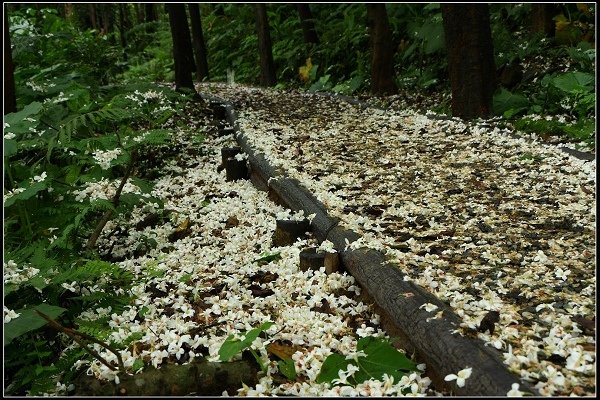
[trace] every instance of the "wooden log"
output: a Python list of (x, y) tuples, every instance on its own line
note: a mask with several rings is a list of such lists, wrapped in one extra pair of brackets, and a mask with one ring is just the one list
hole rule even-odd
[(226, 390), (230, 396), (235, 395), (244, 382), (247, 386), (255, 386), (258, 382), (257, 376), (258, 368), (255, 362), (243, 360), (224, 363), (216, 362), (209, 362), (203, 359), (184, 365), (171, 364), (163, 365), (158, 369), (151, 367), (138, 374), (132, 375), (119, 374), (120, 383), (101, 381), (92, 376), (82, 374), (74, 383), (76, 396), (184, 396), (188, 395), (205, 396), (219, 396)]
[(313, 247), (302, 250), (299, 256), (299, 266), (302, 271), (306, 271), (310, 269), (317, 270), (324, 267), (327, 274), (329, 274), (338, 271), (339, 263), (339, 258), (338, 253), (321, 252), (320, 253), (316, 247)]
[(285, 246), (293, 244), (298, 239), (307, 237), (307, 232), (310, 231), (310, 223), (307, 219), (299, 221), (289, 220), (276, 220), (276, 229), (273, 235), (272, 240), (274, 246)]

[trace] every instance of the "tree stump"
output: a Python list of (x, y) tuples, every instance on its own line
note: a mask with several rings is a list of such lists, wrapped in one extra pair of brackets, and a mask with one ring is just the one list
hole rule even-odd
[(302, 271), (306, 271), (310, 269), (314, 270), (318, 270), (324, 266), (327, 274), (329, 274), (338, 271), (339, 261), (338, 253), (318, 252), (316, 247), (312, 247), (302, 250), (299, 256), (300, 260), (300, 268)]
[(211, 102), (210, 104), (214, 117), (219, 120), (226, 120), (227, 118), (227, 111), (225, 105), (222, 104), (217, 102)]
[(276, 229), (272, 237), (273, 245), (277, 247), (282, 246), (291, 245), (298, 239), (307, 237), (306, 232), (310, 231), (310, 223), (307, 219), (299, 221), (289, 220), (276, 220)]
[[(245, 159), (239, 160), (234, 157), (242, 152), (241, 148), (237, 146), (233, 147), (226, 147), (222, 148), (221, 152), (222, 158), (222, 165), (226, 171), (226, 181), (233, 181), (243, 179), (248, 179), (249, 175), (248, 167)], [(217, 170), (219, 171), (222, 169), (221, 167)]]

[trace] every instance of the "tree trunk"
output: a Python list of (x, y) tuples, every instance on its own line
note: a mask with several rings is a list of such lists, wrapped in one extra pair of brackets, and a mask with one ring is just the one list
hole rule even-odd
[[(121, 45), (124, 51), (126, 49), (127, 43), (125, 33), (127, 30), (127, 25), (126, 10), (127, 4), (123, 3), (119, 3), (119, 26), (118, 26)], [(124, 52), (125, 59), (127, 59), (127, 54), (128, 53)]]
[(145, 12), (146, 22), (150, 22), (155, 21), (157, 20), (157, 16), (154, 8), (154, 4), (152, 3), (148, 3), (144, 4), (145, 8)]
[(88, 3), (90, 21), (92, 29), (98, 30), (99, 26), (96, 10), (96, 4), (92, 3)]
[(263, 86), (274, 86), (276, 83), (276, 74), (273, 60), (271, 38), (270, 39), (269, 27), (265, 3), (261, 4), (255, 4), (256, 18), (256, 24), (258, 36), (259, 54), (260, 55), (261, 71), (260, 84)]
[(392, 41), (392, 34), (389, 25), (385, 4), (366, 4), (372, 54), (371, 57), (371, 93), (375, 95), (389, 95), (397, 93), (397, 87), (394, 80), (394, 67), (393, 63), (394, 47)]
[(194, 64), (191, 41), (185, 8), (184, 4), (180, 3), (166, 3), (166, 7), (169, 15), (169, 19), (173, 43), (173, 49), (175, 69), (175, 75), (176, 91), (185, 88), (194, 89), (192, 77), (192, 71), (195, 69)]
[(144, 22), (143, 8), (142, 10), (141, 4), (137, 3), (133, 3), (133, 4), (135, 11), (136, 21), (139, 25), (140, 24)]
[(199, 6), (197, 3), (188, 3), (188, 9), (189, 7), (192, 35), (192, 41), (194, 50), (196, 65), (196, 74), (198, 82), (209, 78), (209, 73), (207, 59), (207, 53), (203, 33), (201, 21), (201, 16)]
[(4, 4), (4, 82), (5, 86), (4, 93), (4, 115), (17, 111), (16, 106), (15, 81), (14, 80), (14, 67), (12, 57), (12, 51), (11, 47), (9, 26), (7, 6), (8, 5)]
[(299, 15), (303, 32), (304, 40), (306, 44), (319, 44), (319, 40), (318, 35), (315, 28), (313, 15), (310, 9), (309, 4), (303, 3), (295, 5)]
[(555, 24), (553, 18), (556, 13), (556, 5), (552, 4), (542, 4), (533, 3), (531, 6), (531, 28), (533, 32), (538, 33), (544, 33), (546, 37), (553, 37), (555, 33)]
[(112, 30), (112, 4), (108, 3), (101, 5), (102, 15), (102, 29), (104, 34), (109, 34)]
[(489, 117), (492, 113), (492, 99), (495, 88), (495, 70), (488, 4), (441, 4), (443, 22), (448, 59), (448, 65), (452, 96), (452, 115), (465, 119), (470, 119), (478, 117)]

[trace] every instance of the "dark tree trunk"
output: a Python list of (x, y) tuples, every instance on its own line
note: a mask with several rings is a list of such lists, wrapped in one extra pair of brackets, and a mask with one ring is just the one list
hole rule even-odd
[(113, 27), (112, 20), (112, 4), (108, 3), (104, 4), (100, 4), (102, 12), (101, 14), (102, 20), (102, 29), (104, 34), (107, 34), (111, 32)]
[(8, 5), (4, 4), (4, 83), (5, 87), (4, 92), (4, 106), (3, 115), (14, 112), (16, 112), (16, 96), (15, 92), (14, 69), (11, 46), (7, 6)]
[(213, 2), (212, 6), (213, 12), (216, 15), (220, 16), (224, 16), (225, 14), (224, 8), (222, 4), (214, 4)]
[(531, 4), (531, 28), (533, 32), (538, 33), (544, 33), (546, 37), (553, 37), (555, 33), (555, 24), (553, 18), (556, 13), (556, 4), (535, 4)]
[(205, 45), (201, 21), (201, 16), (199, 6), (197, 3), (188, 3), (188, 9), (189, 7), (192, 35), (192, 41), (194, 50), (196, 65), (196, 72), (197, 80), (201, 81), (209, 78), (206, 47)]
[(256, 25), (258, 34), (259, 56), (260, 54), (261, 71), (260, 84), (263, 86), (274, 86), (276, 83), (276, 76), (272, 52), (272, 47), (269, 29), (269, 27), (265, 4), (255, 4), (256, 18)]
[(139, 25), (140, 24), (144, 22), (144, 17), (143, 10), (140, 3), (133, 3), (134, 8), (135, 10), (136, 21)]
[(90, 3), (88, 3), (89, 12), (89, 16), (92, 29), (98, 30), (99, 26), (96, 9), (96, 4)]
[(394, 67), (393, 63), (394, 47), (392, 41), (392, 34), (389, 25), (385, 4), (366, 4), (372, 54), (371, 59), (371, 93), (375, 95), (389, 95), (397, 93), (397, 87), (394, 80)]
[(495, 87), (495, 70), (488, 4), (441, 4), (446, 45), (448, 57), (448, 65), (452, 96), (452, 115), (465, 119), (470, 119), (478, 117), (489, 117), (492, 113), (492, 98)]
[(184, 4), (180, 3), (166, 3), (166, 7), (169, 15), (169, 19), (173, 42), (173, 47), (175, 70), (175, 75), (176, 91), (185, 88), (194, 89), (192, 77), (192, 72), (195, 68), (194, 65), (191, 41), (185, 8)]
[(145, 21), (148, 22), (156, 21), (157, 17), (153, 3), (146, 3), (145, 5), (144, 3), (145, 9)]
[[(119, 3), (119, 26), (118, 26), (121, 45), (125, 51), (127, 44), (125, 33), (127, 30), (127, 25), (128, 23), (126, 15), (126, 10), (127, 4)], [(124, 51), (125, 59), (127, 55)]]
[(310, 9), (309, 4), (302, 3), (295, 5), (299, 15), (303, 32), (304, 40), (306, 44), (319, 44), (319, 39), (315, 28), (313, 15)]

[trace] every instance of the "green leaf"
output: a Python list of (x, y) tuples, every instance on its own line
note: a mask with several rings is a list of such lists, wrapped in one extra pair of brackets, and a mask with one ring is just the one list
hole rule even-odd
[(364, 337), (359, 340), (357, 344), (357, 350), (365, 352), (366, 356), (357, 357), (356, 360), (352, 359), (347, 360), (344, 356), (334, 353), (327, 357), (316, 380), (317, 383), (331, 382), (339, 377), (338, 372), (341, 370), (346, 370), (350, 363), (360, 368), (351, 379), (349, 377), (349, 382), (353, 384), (358, 384), (370, 379), (380, 380), (386, 374), (394, 377), (396, 382), (409, 371), (416, 371), (417, 369), (414, 363), (390, 344), (388, 340), (374, 337)]
[(64, 308), (43, 303), (34, 307), (15, 311), (20, 314), (20, 316), (4, 324), (4, 346), (10, 344), (12, 340), (24, 334), (35, 330), (47, 324), (47, 321), (38, 315), (34, 310), (37, 310), (47, 315), (51, 318), (55, 319), (66, 311)]
[(291, 358), (286, 358), (286, 359), (278, 361), (278, 367), (280, 372), (289, 379), (291, 380), (295, 380), (297, 376), (297, 374), (295, 368), (294, 362)]
[(551, 82), (557, 88), (565, 92), (583, 91), (587, 92), (592, 90), (595, 80), (594, 75), (586, 73), (575, 71), (574, 72), (570, 72), (559, 75), (553, 78)]
[(252, 261), (260, 264), (262, 263), (264, 264), (268, 263), (272, 261), (280, 260), (281, 258), (280, 252), (275, 252), (277, 253), (262, 253), (260, 257), (260, 258), (254, 260)]
[(4, 208), (10, 207), (14, 203), (19, 200), (26, 200), (32, 197), (41, 191), (47, 188), (47, 184), (46, 180), (41, 182), (34, 182), (22, 192), (12, 196), (5, 200), (4, 204)]
[(33, 102), (25, 106), (20, 112), (10, 113), (4, 116), (4, 123), (9, 125), (8, 131), (16, 134), (23, 133), (28, 133), (30, 128), (38, 125), (39, 121), (32, 122), (25, 119), (37, 114), (41, 111), (43, 107), (42, 103), (37, 102)]
[(235, 355), (239, 353), (244, 349), (250, 347), (253, 341), (259, 336), (261, 332), (266, 330), (270, 328), (274, 323), (269, 321), (262, 324), (257, 328), (255, 328), (247, 332), (245, 336), (242, 340), (235, 338), (234, 339), (234, 335), (229, 335), (219, 350), (219, 354), (221, 361), (228, 361)]
[(323, 363), (320, 371), (316, 379), (316, 383), (320, 383), (331, 382), (339, 377), (338, 372), (341, 370), (345, 370), (352, 360), (346, 360), (344, 356), (334, 353), (327, 357)]
[(143, 360), (139, 359), (136, 359), (133, 364), (132, 367), (133, 372), (135, 372), (143, 368), (144, 366), (144, 364)]
[(493, 100), (493, 107), (495, 115), (501, 115), (508, 111), (513, 115), (519, 112), (526, 110), (529, 105), (529, 102), (525, 96), (518, 94), (514, 94), (507, 90), (502, 87), (499, 92), (494, 95)]
[(9, 157), (17, 153), (17, 145), (15, 140), (13, 139), (3, 139), (4, 149), (4, 155), (5, 157)]

